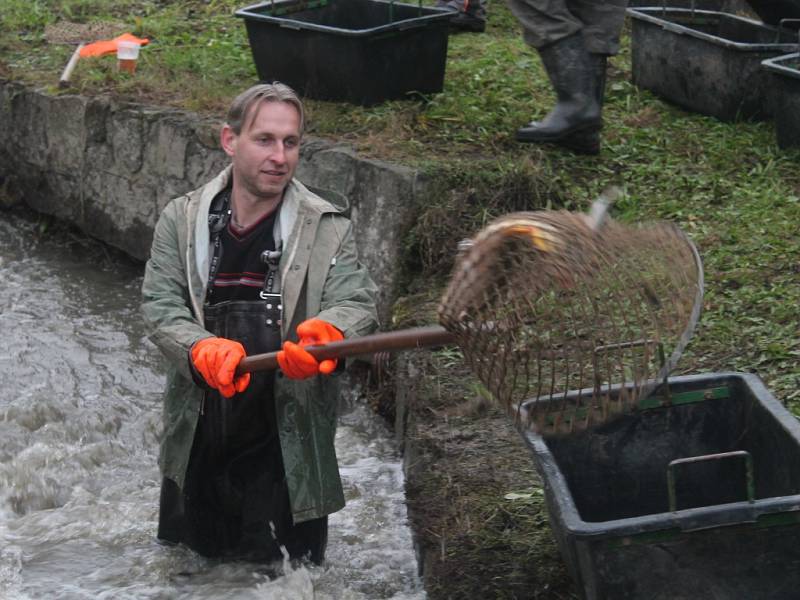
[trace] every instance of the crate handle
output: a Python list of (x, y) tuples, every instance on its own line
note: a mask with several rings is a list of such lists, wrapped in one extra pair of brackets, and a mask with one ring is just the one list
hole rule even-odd
[(673, 460), (668, 465), (667, 474), (667, 478), (669, 501), (669, 511), (674, 513), (677, 509), (677, 503), (675, 487), (675, 467), (685, 464), (740, 457), (745, 459), (747, 498), (748, 502), (753, 503), (755, 499), (754, 472), (753, 461), (751, 454), (748, 451), (741, 450), (735, 451), (697, 456)]
[[(776, 33), (775, 43), (779, 43), (781, 31), (784, 27), (784, 23), (800, 23), (800, 19), (794, 18), (785, 18), (780, 20), (777, 28)], [(800, 52), (800, 28), (798, 28), (798, 52)]]

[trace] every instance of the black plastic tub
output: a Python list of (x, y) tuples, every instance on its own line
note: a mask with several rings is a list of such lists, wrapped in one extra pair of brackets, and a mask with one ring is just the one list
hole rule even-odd
[(773, 85), (770, 86), (774, 100), (774, 117), (776, 136), (779, 147), (784, 149), (793, 148), (800, 148), (800, 52), (765, 60), (762, 64), (764, 68), (772, 73)]
[(411, 92), (426, 94), (440, 92), (443, 87), (448, 41), (449, 12), (441, 9), (379, 0), (275, 0), (240, 9), (234, 13), (245, 21), (252, 52), (259, 77), (263, 81), (282, 81), (307, 97), (365, 105), (375, 104), (386, 100), (406, 97)]
[(741, 119), (765, 119), (772, 115), (771, 99), (766, 91), (770, 79), (761, 67), (762, 60), (795, 51), (794, 34), (750, 19), (715, 11), (654, 7), (628, 9), (632, 24), (632, 79), (637, 86), (650, 90), (667, 100), (690, 110), (726, 121)]
[(789, 19), (800, 19), (800, 0), (748, 0), (749, 8), (756, 13), (762, 21), (774, 25), (778, 25), (782, 20)]
[[(763, 22), (773, 25), (778, 25), (781, 20), (789, 18), (800, 18), (800, 0), (670, 0), (659, 3), (654, 3), (660, 5), (664, 4), (674, 8), (691, 8), (718, 11), (745, 16), (758, 16)], [(641, 6), (649, 7), (654, 6), (653, 0), (630, 0), (628, 6), (632, 7)]]
[(800, 425), (754, 375), (733, 373), (672, 378), (669, 385), (670, 407), (651, 400), (650, 407), (586, 431), (546, 439), (532, 432), (523, 433), (544, 484), (551, 525), (563, 556), (583, 597), (590, 600), (663, 599), (783, 600), (800, 597)]

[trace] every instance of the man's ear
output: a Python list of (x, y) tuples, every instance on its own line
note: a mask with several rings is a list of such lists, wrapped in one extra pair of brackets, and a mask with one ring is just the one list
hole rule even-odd
[(229, 125), (225, 124), (222, 128), (220, 135), (220, 140), (223, 150), (232, 158), (235, 154), (237, 136)]

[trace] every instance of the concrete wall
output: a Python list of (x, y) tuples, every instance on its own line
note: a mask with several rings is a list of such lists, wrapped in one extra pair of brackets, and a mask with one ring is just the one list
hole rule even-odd
[[(6, 202), (22, 202), (35, 210), (74, 224), (85, 232), (143, 261), (148, 257), (153, 228), (161, 210), (170, 199), (204, 184), (228, 163), (218, 143), (220, 122), (182, 111), (119, 103), (107, 99), (67, 95), (55, 96), (0, 79), (0, 181)], [(414, 198), (423, 192), (419, 174), (405, 167), (359, 158), (350, 148), (311, 138), (303, 143), (297, 175), (307, 185), (331, 191), (348, 199), (362, 258), (380, 287), (379, 310), (385, 323), (396, 293), (399, 254), (403, 235), (413, 217)]]

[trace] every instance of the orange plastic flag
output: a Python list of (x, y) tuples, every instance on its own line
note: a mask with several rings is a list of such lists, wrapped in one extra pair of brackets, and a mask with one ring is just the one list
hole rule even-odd
[(86, 45), (81, 49), (80, 54), (82, 58), (86, 57), (101, 56), (116, 53), (117, 49), (117, 45), (119, 41), (129, 41), (136, 42), (143, 46), (149, 44), (149, 39), (138, 38), (129, 33), (125, 33), (111, 40), (103, 40), (91, 43)]

